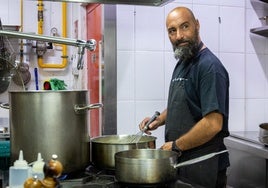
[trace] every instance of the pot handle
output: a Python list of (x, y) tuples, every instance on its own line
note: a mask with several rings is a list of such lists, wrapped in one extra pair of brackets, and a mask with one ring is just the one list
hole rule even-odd
[(10, 105), (7, 103), (0, 103), (0, 107), (4, 109), (10, 109)]
[(84, 105), (80, 105), (76, 104), (74, 107), (75, 112), (78, 114), (84, 113), (88, 110), (96, 109), (98, 108), (102, 108), (103, 106), (103, 104), (99, 103), (93, 103), (95, 104)]
[(186, 166), (200, 162), (206, 160), (215, 156), (219, 154), (227, 152), (229, 150), (223, 150), (219, 152), (215, 152), (199, 157), (189, 160), (176, 164), (172, 167), (176, 168)]

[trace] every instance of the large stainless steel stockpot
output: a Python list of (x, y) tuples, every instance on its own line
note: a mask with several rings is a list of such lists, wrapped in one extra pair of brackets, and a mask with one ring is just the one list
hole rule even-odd
[(115, 153), (126, 150), (145, 148), (155, 149), (155, 143), (156, 137), (151, 136), (143, 135), (137, 143), (133, 142), (132, 142), (136, 135), (108, 135), (106, 136), (102, 136), (94, 138), (92, 138), (91, 143), (91, 147), (92, 161), (98, 168), (114, 170), (115, 166), (115, 162), (114, 157)]
[(24, 159), (30, 162), (37, 160), (37, 154), (40, 152), (44, 160), (49, 160), (52, 154), (58, 154), (58, 159), (62, 164), (64, 169), (63, 172), (70, 172), (83, 169), (90, 163), (90, 139), (87, 127), (88, 117), (88, 109), (92, 109), (101, 107), (101, 104), (88, 104), (88, 91), (84, 90), (72, 91), (10, 91), (9, 94), (10, 130), (11, 148), (11, 161), (13, 162), (18, 158), (20, 150), (23, 150)]

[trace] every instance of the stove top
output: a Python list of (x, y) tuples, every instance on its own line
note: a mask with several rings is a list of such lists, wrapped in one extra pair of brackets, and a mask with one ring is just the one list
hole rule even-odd
[(135, 184), (121, 183), (116, 181), (113, 176), (99, 176), (98, 178), (94, 179), (90, 178), (85, 181), (85, 179), (81, 180), (72, 180), (64, 181), (60, 182), (60, 187), (65, 188), (138, 188), (136, 187), (143, 188), (197, 188), (190, 184), (183, 182), (179, 180), (172, 182), (157, 184)]
[(136, 187), (143, 188), (191, 188), (196, 187), (197, 186), (193, 186), (189, 183), (184, 182), (186, 181), (177, 180), (177, 181), (161, 183), (157, 184), (130, 184), (126, 183), (118, 182), (115, 177), (115, 171), (111, 170), (98, 170), (91, 166), (89, 166), (86, 170), (85, 172), (78, 172), (66, 175), (62, 175), (59, 179), (60, 187), (63, 188), (138, 188)]

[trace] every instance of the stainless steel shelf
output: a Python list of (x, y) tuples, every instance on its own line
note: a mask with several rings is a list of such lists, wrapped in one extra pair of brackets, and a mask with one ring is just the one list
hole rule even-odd
[(268, 26), (261, 26), (263, 27), (254, 28), (250, 29), (250, 32), (256, 34), (266, 37), (268, 37)]

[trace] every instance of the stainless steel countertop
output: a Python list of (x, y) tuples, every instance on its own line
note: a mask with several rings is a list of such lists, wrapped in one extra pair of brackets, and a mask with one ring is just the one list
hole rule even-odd
[(229, 137), (225, 138), (225, 141), (224, 141), (227, 147), (236, 149), (247, 152), (252, 154), (263, 158), (268, 159), (268, 147), (259, 141), (259, 132), (257, 131), (239, 131), (235, 132), (231, 132)]

